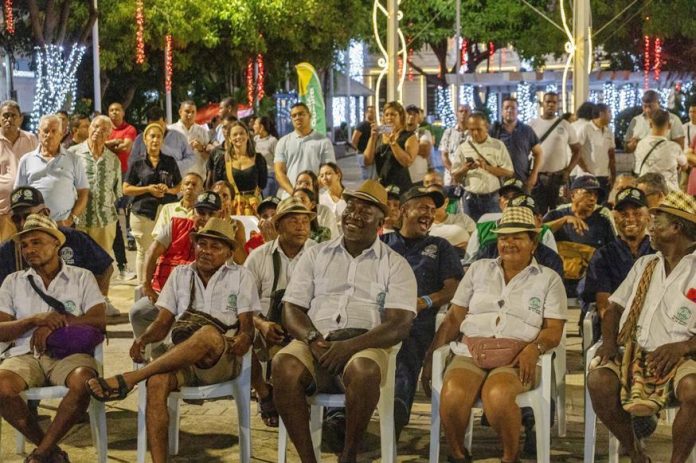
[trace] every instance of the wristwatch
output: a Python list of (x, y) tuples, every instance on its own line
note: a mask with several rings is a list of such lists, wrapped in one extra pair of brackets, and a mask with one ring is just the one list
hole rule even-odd
[(305, 337), (305, 342), (308, 346), (309, 345), (315, 341), (321, 336), (319, 332), (315, 329), (311, 329), (307, 334)]
[(75, 226), (78, 226), (79, 224), (79, 217), (76, 215), (71, 213), (70, 218)]
[(536, 347), (540, 354), (541, 355), (545, 354), (546, 350), (543, 344), (540, 341), (536, 343)]

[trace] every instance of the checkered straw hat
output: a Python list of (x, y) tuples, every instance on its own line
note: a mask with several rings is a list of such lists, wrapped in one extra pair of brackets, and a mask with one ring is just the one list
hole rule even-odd
[(696, 198), (678, 190), (676, 190), (669, 193), (657, 207), (651, 208), (651, 212), (660, 211), (674, 215), (696, 224)]
[(22, 235), (33, 231), (41, 231), (50, 235), (59, 241), (61, 246), (65, 243), (66, 237), (58, 228), (55, 221), (48, 217), (42, 214), (30, 214), (27, 218), (23, 226), (22, 230), (15, 234), (12, 238), (14, 241), (18, 241)]
[(524, 232), (534, 232), (538, 233), (540, 230), (536, 225), (534, 214), (528, 207), (520, 207), (508, 206), (503, 212), (503, 214), (496, 228), (493, 232), (499, 234), (510, 234)]

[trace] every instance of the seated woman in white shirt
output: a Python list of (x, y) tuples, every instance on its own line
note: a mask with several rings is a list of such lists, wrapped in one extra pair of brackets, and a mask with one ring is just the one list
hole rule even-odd
[(345, 188), (342, 182), (343, 176), (341, 169), (336, 163), (329, 162), (321, 165), (319, 175), (319, 182), (325, 190), (319, 195), (319, 204), (328, 207), (335, 215), (339, 231), (340, 233), (341, 218), (346, 205), (345, 201), (342, 197)]
[[(562, 281), (556, 272), (537, 263), (533, 256), (539, 232), (530, 209), (519, 207), (507, 207), (497, 228), (499, 258), (476, 260), (465, 275), (458, 288), (446, 317), (430, 348), (430, 352), (450, 342), (452, 354), (445, 369), (441, 397), (440, 414), (450, 450), (449, 462), (463, 463), (472, 461), (471, 456), (463, 444), (471, 409), (477, 398), (481, 398), (485, 415), (502, 441), (503, 453), (501, 462), (518, 462), (520, 457), (521, 412), (515, 401), (516, 396), (535, 387), (537, 380), (537, 361), (540, 355), (558, 345), (561, 339), (567, 311), (566, 295)], [(476, 342), (482, 338), (496, 338), (511, 345), (512, 354), (507, 358), (500, 358), (496, 365), (486, 365), (481, 357), (473, 355), (470, 350), (478, 351)], [(424, 388), (428, 392), (432, 369), (431, 356), (427, 356), (428, 360), (423, 369)]]
[(307, 189), (311, 191), (314, 196), (313, 200), (316, 207), (313, 211), (317, 214), (316, 220), (321, 227), (327, 228), (330, 232), (330, 238), (335, 238), (339, 236), (339, 230), (336, 217), (331, 209), (324, 205), (319, 203), (319, 181), (317, 176), (312, 170), (306, 170), (299, 173), (295, 181), (294, 189)]

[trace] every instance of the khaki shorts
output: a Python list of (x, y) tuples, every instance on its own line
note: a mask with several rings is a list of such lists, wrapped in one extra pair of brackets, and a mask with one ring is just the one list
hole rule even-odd
[[(688, 359), (679, 366), (676, 371), (673, 383), (675, 394), (678, 389), (679, 382), (685, 377), (689, 375), (696, 375), (696, 362), (692, 359)], [(598, 365), (599, 357), (595, 357), (592, 361), (589, 368), (590, 372), (597, 369), (607, 369), (611, 371), (619, 378), (621, 378), (621, 364), (615, 361), (610, 361), (603, 365)]]
[[(484, 379), (496, 375), (506, 373), (512, 375), (516, 378), (519, 378), (519, 368), (506, 366), (490, 369), (482, 369), (475, 363), (472, 357), (461, 355), (450, 354), (447, 360), (447, 364), (445, 370), (443, 382), (447, 382), (447, 376), (449, 372), (458, 369), (464, 369), (477, 375)], [(520, 382), (525, 392), (534, 388), (540, 383), (541, 368), (537, 366), (534, 384), (529, 384), (525, 385)]]
[[(336, 392), (330, 389), (335, 377), (329, 374), (326, 370), (319, 366), (307, 344), (298, 340), (292, 340), (289, 344), (277, 353), (290, 355), (296, 358), (302, 363), (312, 376), (317, 386), (317, 392)], [(353, 355), (348, 361), (344, 367), (344, 372), (350, 363), (354, 360), (360, 358), (364, 358), (372, 360), (378, 365), (380, 372), (380, 383), (383, 387), (385, 383), (389, 357), (391, 349), (368, 348)]]
[(49, 386), (65, 386), (67, 378), (74, 370), (80, 367), (90, 368), (96, 372), (98, 368), (95, 359), (91, 356), (87, 354), (74, 354), (62, 359), (56, 359), (42, 354), (38, 359), (32, 354), (29, 353), (5, 359), (0, 362), (0, 370), (10, 371), (21, 377), (29, 388)]
[(222, 354), (214, 365), (209, 368), (201, 368), (195, 365), (176, 371), (177, 387), (179, 388), (186, 386), (195, 387), (215, 384), (235, 379), (239, 374), (241, 370), (241, 358), (237, 356), (229, 350), (229, 342), (225, 342), (225, 347)]

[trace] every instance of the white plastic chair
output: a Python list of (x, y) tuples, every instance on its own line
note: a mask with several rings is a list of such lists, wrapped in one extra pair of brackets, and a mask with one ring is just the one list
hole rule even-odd
[[(596, 428), (597, 418), (593, 408), (587, 385), (585, 388), (585, 420), (584, 463), (594, 463), (595, 456), (596, 436)], [(617, 438), (609, 433), (608, 453), (609, 463), (619, 463), (619, 442)], [(590, 364), (602, 342), (599, 342), (588, 349), (585, 362), (585, 379), (587, 379)], [(679, 406), (665, 408), (665, 413), (668, 423), (672, 423), (676, 414), (675, 411)], [(696, 463), (696, 446), (687, 461), (691, 463)]]
[(258, 219), (254, 216), (249, 216), (233, 215), (232, 218), (240, 221), (244, 225), (245, 231), (245, 238), (247, 242), (249, 240), (252, 232), (259, 232), (258, 223)]
[[(554, 351), (549, 351), (541, 356), (538, 363), (541, 367), (541, 381), (537, 387), (516, 397), (517, 404), (521, 407), (531, 407), (534, 413), (536, 432), (537, 461), (543, 463), (550, 463), (550, 439), (552, 372), (553, 367), (552, 360)], [(430, 463), (435, 463), (439, 462), (440, 444), (440, 418), (439, 411), (445, 364), (446, 359), (450, 352), (449, 344), (439, 348), (433, 353), (431, 413), (430, 458)], [(471, 449), (474, 416), (473, 409), (483, 407), (479, 399), (472, 409), (465, 440), (466, 449)]]
[[(380, 397), (377, 406), (380, 424), (381, 458), (382, 463), (396, 463), (396, 444), (394, 422), (394, 399), (396, 359), (401, 343), (392, 347), (389, 357), (385, 384), (380, 389)], [(325, 394), (321, 393), (307, 398), (311, 406), (310, 419), (310, 428), (311, 436), (314, 447), (314, 452), (317, 462), (321, 462), (321, 446), (323, 413), (324, 407), (345, 407), (345, 394)], [(279, 423), (278, 444), (278, 463), (285, 463), (288, 437), (286, 428), (281, 418)]]
[[(238, 414), (240, 462), (245, 463), (251, 462), (251, 434), (250, 430), (251, 410), (250, 396), (251, 382), (251, 349), (243, 356), (241, 372), (238, 377), (232, 380), (207, 386), (195, 387), (182, 387), (180, 391), (171, 393), (168, 399), (169, 421), (169, 455), (178, 455), (179, 450), (180, 400), (206, 400), (232, 396), (235, 401)], [(137, 463), (144, 463), (147, 450), (146, 416), (147, 396), (146, 380), (138, 384), (139, 394), (138, 400)]]
[[(90, 420), (90, 427), (94, 446), (97, 451), (99, 463), (107, 463), (107, 446), (108, 442), (107, 438), (106, 415), (105, 403), (96, 400), (92, 398), (88, 407), (88, 412)], [(22, 393), (22, 397), (27, 401), (38, 401), (64, 398), (68, 392), (68, 388), (64, 386), (47, 386), (49, 387), (30, 388)], [(96, 347), (94, 357), (97, 363), (97, 372), (100, 377), (103, 373), (103, 345), (101, 344)], [(18, 430), (16, 433), (16, 454), (25, 454), (25, 437)]]

